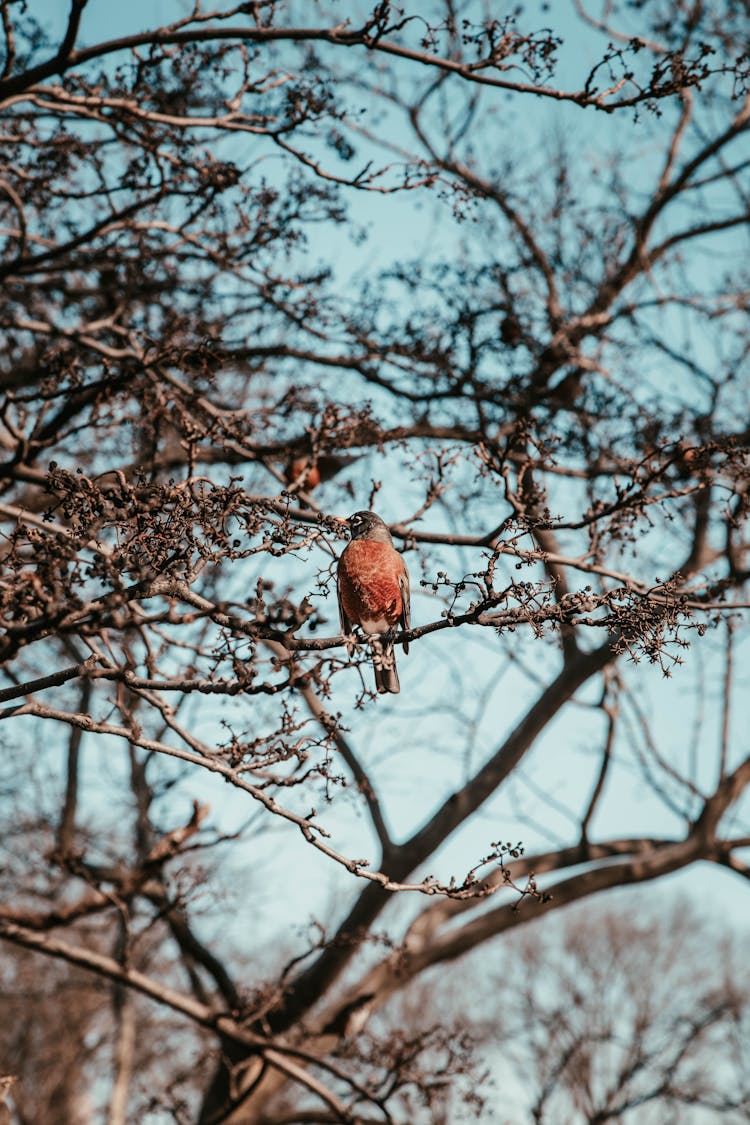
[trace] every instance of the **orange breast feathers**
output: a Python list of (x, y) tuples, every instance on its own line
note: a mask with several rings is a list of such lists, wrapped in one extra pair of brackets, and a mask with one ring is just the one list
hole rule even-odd
[(350, 623), (360, 625), (365, 632), (383, 632), (396, 625), (403, 612), (402, 584), (406, 573), (406, 567), (400, 554), (388, 543), (362, 539), (353, 541), (345, 548), (338, 565), (339, 595), (342, 609)]

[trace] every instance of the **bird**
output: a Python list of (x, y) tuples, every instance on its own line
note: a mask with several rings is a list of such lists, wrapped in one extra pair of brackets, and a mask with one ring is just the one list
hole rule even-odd
[(321, 453), (315, 457), (302, 453), (291, 457), (284, 467), (284, 477), (288, 485), (292, 486), (296, 485), (309, 493), (323, 482), (331, 479), (342, 470), (357, 460), (355, 456), (342, 455), (333, 453)]
[[(408, 570), (401, 554), (395, 549), (391, 535), (384, 521), (372, 511), (358, 511), (343, 521), (347, 525), (351, 540), (340, 557), (337, 570), (338, 605), (342, 632), (348, 638), (356, 624), (370, 639), (377, 692), (398, 694), (400, 690), (393, 643), (389, 635), (397, 624), (404, 630), (410, 629), (410, 598)], [(408, 654), (408, 641), (402, 641), (404, 652)], [(348, 643), (350, 654), (353, 647)]]

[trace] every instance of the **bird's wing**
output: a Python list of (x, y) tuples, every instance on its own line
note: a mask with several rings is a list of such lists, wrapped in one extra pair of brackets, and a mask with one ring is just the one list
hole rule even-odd
[[(338, 607), (341, 631), (344, 637), (351, 637), (353, 629), (352, 623), (349, 619), (345, 611), (341, 594), (341, 585), (342, 579), (340, 573), (337, 573), (337, 593)], [(346, 643), (347, 654), (351, 657), (354, 651), (354, 645), (351, 643)]]
[[(403, 565), (403, 572), (399, 579), (399, 585), (402, 601), (402, 611), (399, 618), (399, 622), (403, 630), (407, 631), (411, 628), (410, 607), (410, 594), (409, 575), (405, 562)], [(403, 651), (408, 654), (408, 641), (403, 641)]]
[(341, 630), (344, 635), (350, 635), (352, 630), (352, 625), (347, 616), (344, 608), (341, 593), (341, 577), (337, 576), (337, 593), (338, 607)]

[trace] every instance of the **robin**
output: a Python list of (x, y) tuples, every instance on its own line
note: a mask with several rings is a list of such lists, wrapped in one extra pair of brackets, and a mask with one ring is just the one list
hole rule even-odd
[[(339, 611), (342, 631), (346, 637), (351, 635), (353, 625), (358, 625), (370, 638), (376, 686), (379, 693), (400, 693), (393, 643), (388, 636), (397, 624), (404, 630), (410, 629), (410, 600), (408, 571), (402, 556), (394, 547), (391, 535), (385, 523), (373, 511), (358, 511), (344, 521), (349, 528), (351, 540), (339, 559), (337, 577)], [(408, 641), (403, 641), (404, 652), (408, 654)]]
[(357, 457), (334, 454), (320, 454), (315, 458), (306, 454), (299, 454), (291, 458), (284, 467), (284, 475), (286, 482), (290, 485), (297, 485), (309, 493), (321, 483), (331, 479), (343, 469), (356, 461)]

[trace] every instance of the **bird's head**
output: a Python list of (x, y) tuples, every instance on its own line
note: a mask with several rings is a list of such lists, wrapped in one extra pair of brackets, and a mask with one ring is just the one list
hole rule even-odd
[(392, 543), (391, 535), (384, 521), (372, 511), (363, 510), (356, 512), (345, 520), (352, 540), (359, 539), (374, 540), (383, 542)]

